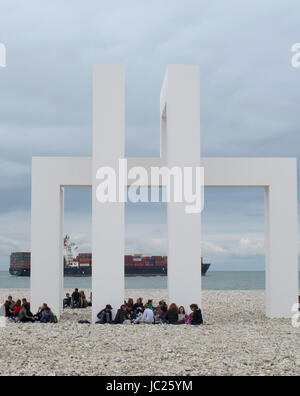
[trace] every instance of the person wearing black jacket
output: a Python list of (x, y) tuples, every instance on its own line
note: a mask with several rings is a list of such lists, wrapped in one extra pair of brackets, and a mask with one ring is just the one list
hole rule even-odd
[(203, 320), (202, 313), (197, 304), (192, 304), (190, 307), (190, 308), (193, 312), (192, 319), (192, 325), (201, 325), (203, 324)]
[(99, 321), (96, 322), (96, 324), (101, 324), (112, 323), (112, 309), (113, 309), (110, 304), (106, 305), (105, 309), (101, 310), (98, 314), (97, 316), (99, 320)]
[(71, 302), (72, 308), (80, 308), (80, 300), (81, 296), (77, 288), (76, 288), (72, 295), (72, 304)]
[(142, 298), (138, 298), (136, 303), (133, 306), (133, 310), (136, 315), (137, 311), (141, 309), (143, 311), (144, 311), (144, 307)]
[(4, 305), (5, 307), (5, 313), (6, 317), (12, 317), (13, 315), (13, 310), (15, 303), (13, 300), (14, 299), (10, 296), (9, 296), (7, 301), (6, 301)]
[(35, 322), (35, 319), (30, 309), (30, 303), (24, 298), (22, 301), (22, 308), (19, 313), (19, 321), (24, 323), (29, 322)]
[(165, 319), (169, 324), (177, 324), (178, 322), (178, 312), (179, 310), (176, 304), (174, 303), (172, 304), (171, 304), (166, 314)]
[(28, 300), (24, 298), (23, 297), (22, 302), (24, 309), (25, 307), (26, 313), (29, 317), (33, 317), (33, 315), (30, 308), (30, 303), (26, 301)]
[(117, 312), (114, 322), (114, 324), (123, 324), (124, 320), (126, 319), (127, 313), (127, 308), (125, 304), (123, 304)]

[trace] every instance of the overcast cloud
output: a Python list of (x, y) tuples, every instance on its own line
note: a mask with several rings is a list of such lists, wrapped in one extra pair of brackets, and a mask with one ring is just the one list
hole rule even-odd
[[(291, 46), (300, 40), (299, 16), (300, 4), (298, 0), (208, 0), (157, 0), (119, 1), (81, 0), (63, 1), (29, 0), (22, 2), (15, 0), (0, 0), (0, 42), (5, 44), (7, 49), (7, 68), (0, 70), (0, 269), (8, 269), (10, 251), (30, 249), (30, 176), (32, 156), (90, 156), (92, 140), (92, 72), (94, 63), (123, 63), (127, 67), (126, 152), (127, 156), (159, 156), (159, 95), (166, 65), (171, 63), (199, 64), (201, 68), (201, 150), (203, 156), (300, 156), (299, 115), (300, 94), (299, 90), (300, 70), (291, 67)], [(203, 245), (205, 258), (212, 261), (215, 269), (263, 269), (264, 222), (263, 192), (256, 190), (217, 190), (207, 191), (203, 220), (204, 238)], [(166, 228), (166, 213), (164, 205), (135, 206), (126, 205), (126, 251), (166, 254), (167, 235)], [(90, 191), (66, 191), (65, 229), (78, 243), (81, 251), (90, 249)]]

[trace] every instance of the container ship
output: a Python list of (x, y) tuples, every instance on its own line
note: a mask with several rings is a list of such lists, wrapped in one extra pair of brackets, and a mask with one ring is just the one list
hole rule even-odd
[[(167, 256), (159, 256), (127, 255), (124, 257), (125, 271), (125, 277), (146, 276), (167, 276)], [(64, 266), (64, 275), (72, 277), (90, 277), (92, 274), (92, 253), (80, 253), (70, 266)], [(20, 276), (30, 276), (30, 253), (27, 252), (11, 253), (10, 267), (9, 271), (11, 275)], [(202, 258), (201, 261), (201, 270), (202, 276), (205, 276), (211, 264), (204, 263)]]
[[(154, 256), (137, 254), (135, 255), (125, 255), (124, 257), (125, 277), (145, 276), (147, 277), (158, 276), (167, 276), (167, 256)], [(70, 243), (70, 238), (66, 235), (64, 242), (64, 275), (72, 277), (90, 277), (92, 274), (92, 253), (84, 253), (74, 254), (77, 249), (74, 243)], [(9, 271), (11, 275), (18, 276), (30, 276), (30, 266), (31, 256), (30, 252), (17, 252), (10, 255), (10, 266)], [(201, 261), (201, 272), (202, 276), (205, 276), (211, 264), (204, 263), (202, 258)]]

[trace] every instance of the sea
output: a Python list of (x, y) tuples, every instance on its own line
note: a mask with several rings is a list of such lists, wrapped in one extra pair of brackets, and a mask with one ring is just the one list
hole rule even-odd
[[(206, 276), (202, 278), (202, 286), (203, 290), (265, 290), (265, 271), (209, 271)], [(167, 289), (167, 277), (129, 277), (125, 278), (125, 289)], [(30, 287), (30, 277), (19, 277), (11, 276), (8, 272), (0, 271), (0, 288), (8, 288), (17, 289)], [(64, 277), (64, 287), (70, 289), (76, 288), (83, 289), (89, 289), (92, 285), (92, 277), (84, 278)], [(300, 281), (300, 272), (299, 274), (299, 283)]]

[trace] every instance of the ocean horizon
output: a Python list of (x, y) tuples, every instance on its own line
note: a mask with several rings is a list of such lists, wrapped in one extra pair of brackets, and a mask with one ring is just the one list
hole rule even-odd
[[(202, 286), (203, 290), (265, 290), (265, 271), (209, 271), (205, 277), (202, 277)], [(129, 277), (125, 278), (125, 289), (167, 289), (167, 277), (156, 276), (158, 277)], [(0, 271), (0, 289), (8, 288), (15, 289), (30, 288), (30, 277), (18, 277), (10, 275), (8, 271)], [(92, 278), (90, 277), (85, 278), (69, 277), (64, 277), (64, 287), (69, 288), (90, 289), (92, 286)], [(300, 271), (299, 273), (299, 283), (300, 281)]]

